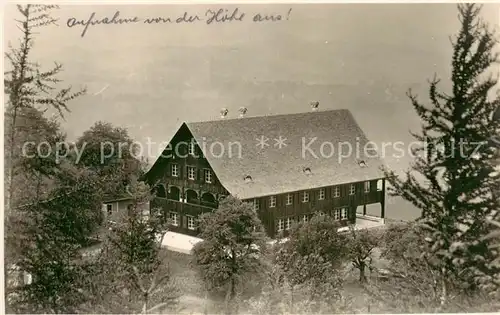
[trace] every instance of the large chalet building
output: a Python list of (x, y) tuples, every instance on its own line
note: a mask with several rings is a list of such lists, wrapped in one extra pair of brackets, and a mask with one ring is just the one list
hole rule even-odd
[(286, 232), (295, 221), (307, 220), (315, 213), (331, 215), (342, 224), (355, 223), (358, 207), (366, 214), (366, 205), (380, 204), (380, 217), (384, 218), (385, 196), (385, 180), (381, 171), (382, 161), (375, 150), (368, 145), (369, 141), (348, 110), (337, 110), (313, 111), (304, 113), (256, 117), (244, 117), (202, 122), (186, 122), (181, 125), (162, 154), (147, 173), (145, 179), (156, 190), (156, 197), (151, 203), (151, 209), (160, 209), (168, 219), (172, 231), (194, 236), (198, 235), (197, 218), (201, 213), (213, 211), (224, 196), (233, 195), (244, 201), (252, 203), (270, 237)]

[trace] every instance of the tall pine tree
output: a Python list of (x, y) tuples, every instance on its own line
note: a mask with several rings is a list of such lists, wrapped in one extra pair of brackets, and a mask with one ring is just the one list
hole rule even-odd
[[(6, 288), (8, 309), (17, 312), (37, 312), (50, 313), (73, 312), (84, 299), (82, 295), (80, 249), (88, 244), (90, 237), (97, 227), (101, 214), (100, 195), (102, 180), (87, 169), (78, 167), (69, 148), (59, 146), (67, 139), (55, 119), (47, 119), (43, 114), (49, 109), (57, 111), (61, 116), (68, 111), (67, 105), (69, 101), (83, 94), (85, 90), (73, 92), (71, 88), (60, 88), (58, 76), (62, 70), (60, 63), (47, 70), (32, 60), (32, 50), (35, 40), (34, 35), (37, 29), (55, 24), (56, 20), (50, 15), (55, 6), (37, 5), (18, 5), (20, 17), (17, 25), (21, 33), (19, 47), (10, 46), (6, 55), (6, 69), (4, 81), (6, 98), (5, 123), (6, 215), (6, 267), (23, 271), (30, 275), (31, 280)], [(17, 276), (15, 272), (5, 275), (9, 280)], [(36, 146), (43, 143), (43, 148), (42, 152), (36, 152)]]
[[(18, 47), (14, 47), (9, 43), (9, 48), (5, 55), (5, 68), (8, 70), (4, 72), (4, 92), (6, 96), (5, 127), (5, 148), (6, 192), (5, 203), (6, 215), (16, 206), (20, 198), (16, 191), (16, 176), (22, 163), (22, 156), (23, 144), (33, 139), (25, 138), (26, 133), (37, 136), (38, 131), (23, 133), (33, 120), (31, 116), (34, 110), (45, 111), (49, 109), (56, 110), (62, 117), (68, 110), (67, 103), (85, 93), (85, 88), (74, 92), (71, 87), (59, 88), (58, 85), (61, 81), (58, 77), (64, 67), (56, 62), (54, 67), (47, 70), (42, 69), (41, 65), (32, 60), (32, 51), (35, 41), (34, 35), (38, 29), (56, 24), (57, 20), (51, 16), (51, 12), (59, 7), (52, 5), (17, 5), (21, 17), (17, 22), (18, 29), (22, 32)], [(47, 140), (39, 137), (37, 143)]]
[(500, 98), (492, 99), (491, 92), (498, 81), (487, 73), (498, 60), (497, 56), (493, 51), (496, 41), (494, 35), (479, 17), (481, 8), (473, 4), (459, 4), (458, 8), (461, 27), (453, 42), (452, 71), (451, 75), (452, 91), (448, 94), (438, 90), (439, 79), (431, 80), (429, 92), (431, 106), (424, 106), (410, 90), (408, 95), (417, 113), (422, 120), (422, 131), (412, 135), (423, 144), (412, 152), (416, 157), (411, 170), (406, 173), (406, 179), (401, 179), (391, 172), (386, 172), (390, 182), (392, 194), (402, 196), (422, 211), (420, 220), (425, 228), (428, 246), (425, 250), (425, 254), (432, 258), (433, 266), (440, 276), (440, 295), (442, 307), (448, 302), (450, 279), (462, 279), (471, 284), (475, 273), (497, 272), (487, 268), (487, 263), (495, 254), (494, 250), (488, 248), (487, 240), (480, 240), (481, 236), (486, 235), (492, 226), (485, 222), (488, 217), (496, 216), (496, 211), (499, 207), (499, 200), (494, 197), (494, 188), (498, 187), (499, 179), (492, 162), (495, 151), (488, 143), (498, 130), (499, 122), (492, 117), (500, 104)]

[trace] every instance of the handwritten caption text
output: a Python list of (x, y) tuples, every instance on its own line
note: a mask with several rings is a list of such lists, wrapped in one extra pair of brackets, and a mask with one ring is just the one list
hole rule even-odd
[(230, 10), (221, 8), (219, 9), (207, 9), (203, 15), (191, 14), (186, 11), (178, 16), (168, 16), (146, 17), (142, 18), (137, 16), (125, 17), (120, 17), (120, 11), (116, 11), (112, 17), (98, 17), (96, 12), (91, 13), (89, 17), (83, 19), (72, 17), (68, 18), (65, 25), (70, 28), (82, 27), (81, 37), (85, 36), (90, 26), (119, 25), (143, 23), (144, 24), (171, 24), (194, 23), (204, 23), (208, 25), (220, 23), (240, 22), (247, 21), (259, 23), (268, 22), (277, 22), (289, 20), (292, 9), (290, 8), (285, 14), (271, 13), (263, 13), (247, 14), (238, 8)]

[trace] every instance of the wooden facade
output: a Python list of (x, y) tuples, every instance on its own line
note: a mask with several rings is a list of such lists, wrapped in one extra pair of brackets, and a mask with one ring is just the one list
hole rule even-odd
[[(196, 222), (199, 215), (217, 208), (220, 198), (229, 194), (222, 184), (197, 145), (190, 149), (193, 137), (188, 128), (184, 124), (175, 135), (167, 148), (157, 162), (159, 166), (152, 172), (148, 174), (148, 182), (156, 188), (156, 197), (151, 204), (151, 210), (158, 209), (170, 223), (172, 231), (196, 236), (199, 232)], [(281, 232), (286, 235), (286, 231), (293, 222), (310, 218), (316, 212), (339, 217), (340, 224), (354, 223), (356, 218), (356, 210), (358, 206), (364, 206), (368, 204), (381, 203), (381, 217), (384, 217), (385, 197), (385, 180), (381, 178), (365, 182), (343, 183), (334, 186), (320, 187), (304, 191), (284, 192), (278, 195), (266, 196), (243, 200), (253, 203), (258, 214), (269, 236), (274, 237)], [(369, 182), (369, 190), (365, 189), (365, 184)], [(304, 193), (308, 193), (308, 199), (304, 198)]]
[[(229, 194), (221, 184), (198, 146), (194, 145), (191, 153), (189, 147), (193, 137), (187, 128), (181, 128), (172, 139), (160, 158), (161, 162), (161, 171), (150, 175), (148, 181), (155, 184), (156, 197), (151, 203), (151, 210), (160, 209), (164, 217), (169, 220), (172, 231), (195, 236), (199, 233), (196, 223), (197, 217), (203, 213), (212, 211), (218, 207), (218, 202), (221, 197)], [(206, 172), (210, 173), (210, 183), (205, 179)], [(190, 224), (191, 219), (195, 221), (195, 228)], [(179, 219), (172, 219), (171, 215), (176, 215)]]
[[(320, 213), (336, 217), (339, 216), (339, 222), (343, 225), (350, 223), (354, 224), (356, 219), (356, 209), (362, 205), (364, 209), (363, 214), (366, 214), (366, 205), (380, 203), (381, 209), (381, 218), (385, 217), (384, 209), (385, 207), (385, 179), (381, 179), (364, 182), (350, 183), (312, 189), (304, 191), (287, 192), (279, 195), (261, 197), (246, 201), (259, 204), (256, 209), (263, 224), (269, 236), (274, 237), (277, 233), (282, 232), (286, 235), (286, 231), (289, 227), (289, 222), (296, 222), (302, 220), (308, 220), (314, 213)], [(285, 231), (282, 231), (279, 220), (283, 220), (285, 224)], [(346, 209), (347, 214), (345, 220), (342, 216), (342, 209)], [(307, 202), (304, 201), (304, 193), (308, 194)], [(369, 185), (369, 190), (365, 192), (365, 185)], [(354, 193), (351, 195), (351, 186), (354, 186)]]

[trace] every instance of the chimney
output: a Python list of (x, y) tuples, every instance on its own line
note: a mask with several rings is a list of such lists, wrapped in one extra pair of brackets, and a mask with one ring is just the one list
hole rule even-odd
[(225, 118), (226, 117), (228, 113), (228, 109), (224, 108), (222, 110), (221, 108), (220, 115), (221, 113), (221, 118)]
[(245, 107), (240, 107), (239, 111), (240, 113), (239, 117), (241, 118), (244, 117), (247, 111), (247, 108)]
[(314, 101), (310, 102), (310, 103), (312, 110), (313, 111), (317, 111), (319, 107), (319, 101)]

